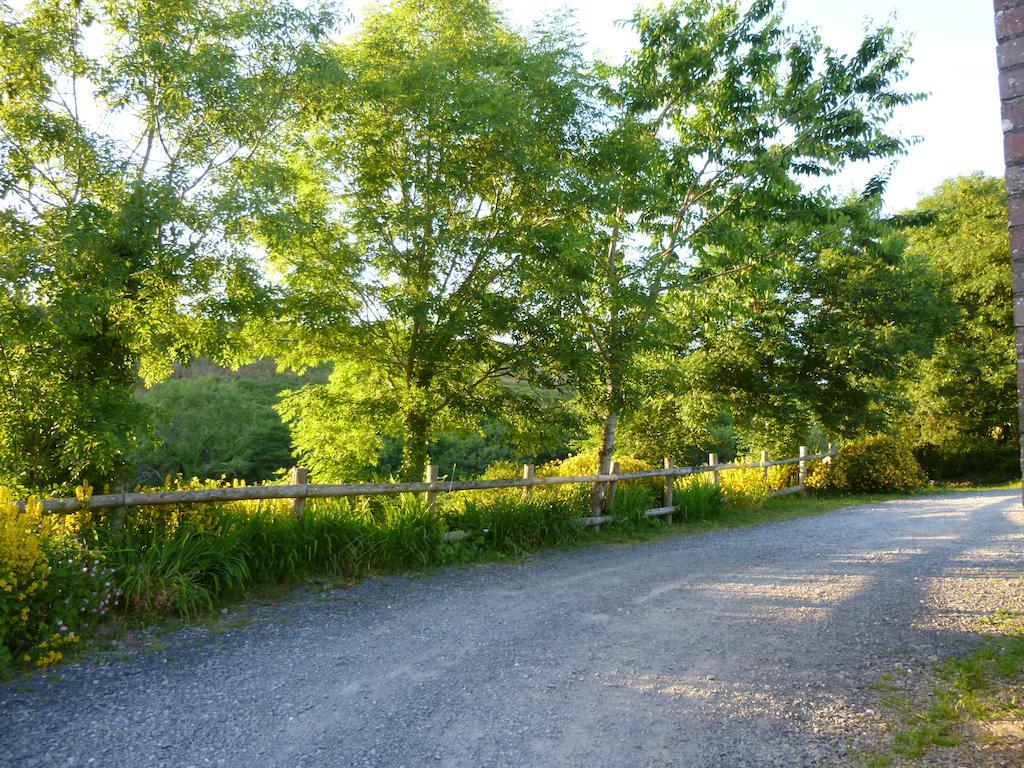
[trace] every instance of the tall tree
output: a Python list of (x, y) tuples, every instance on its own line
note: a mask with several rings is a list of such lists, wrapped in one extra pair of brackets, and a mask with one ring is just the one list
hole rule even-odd
[(888, 426), (893, 414), (907, 408), (902, 381), (922, 356), (930, 355), (935, 338), (944, 328), (945, 314), (938, 276), (930, 263), (907, 250), (898, 222), (879, 218), (880, 198), (848, 199), (812, 226), (807, 222), (777, 229), (769, 248), (776, 257), (729, 274), (706, 272), (700, 291), (676, 291), (672, 298), (674, 323), (681, 333), (673, 355), (656, 358), (669, 375), (650, 377), (651, 385), (643, 403), (624, 425), (631, 443), (642, 439), (637, 433), (668, 433), (677, 445), (688, 435), (698, 435), (719, 412), (729, 413), (736, 425), (741, 451), (773, 450), (791, 452), (813, 432), (839, 437)]
[(370, 11), (358, 33), (332, 50), (313, 87), (321, 96), (318, 106), (291, 124), (276, 174), (264, 174), (255, 185), (268, 191), (270, 203), (255, 224), (286, 295), (275, 322), (278, 358), (295, 367), (330, 361), (335, 367), (330, 384), (311, 386), (284, 399), (281, 411), (293, 427), (297, 449), (320, 476), (341, 475), (374, 463), (384, 434), (403, 437), (402, 475), (422, 478), (430, 439), (445, 428), (523, 400), (502, 382), (530, 365), (518, 336), (525, 307), (521, 285), (534, 260), (545, 258), (561, 235), (550, 206), (567, 153), (571, 150), (579, 99), (577, 51), (561, 34), (541, 32), (529, 39), (512, 31), (487, 0), (403, 0)]
[(949, 330), (938, 340), (935, 353), (923, 361), (908, 383), (914, 411), (906, 426), (915, 444), (949, 452), (965, 452), (987, 446), (1013, 446), (1018, 439), (1016, 412), (1016, 367), (1013, 330), (1013, 307), (1005, 190), (1002, 180), (977, 174), (947, 181), (918, 204), (914, 213), (930, 222), (909, 230), (907, 251), (932, 265), (941, 279), (942, 291), (949, 303)]
[[(598, 472), (609, 471), (619, 416), (633, 405), (640, 360), (672, 333), (665, 325), (666, 296), (693, 285), (692, 275), (733, 270), (774, 256), (763, 247), (776, 227), (815, 218), (834, 204), (829, 196), (813, 187), (854, 161), (887, 158), (902, 152), (906, 144), (884, 128), (894, 109), (915, 99), (897, 88), (906, 67), (906, 51), (888, 27), (870, 32), (855, 52), (843, 56), (824, 45), (815, 33), (784, 28), (774, 0), (757, 0), (743, 10), (740, 3), (720, 0), (681, 0), (637, 11), (632, 21), (641, 43), (622, 65), (606, 69), (587, 150), (579, 155), (579, 199), (590, 246), (575, 252), (578, 269), (587, 279), (556, 297), (553, 319), (568, 318), (566, 335), (583, 351), (581, 393), (602, 416)], [(603, 488), (597, 487), (592, 501), (595, 511), (603, 506)]]
[(41, 488), (80, 479), (111, 480), (117, 477), (141, 417), (131, 395), (138, 371), (149, 381), (168, 373), (171, 363), (214, 348), (218, 335), (254, 295), (257, 276), (241, 247), (227, 236), (234, 165), (251, 154), (296, 107), (288, 83), (307, 45), (323, 33), (331, 17), (320, 12), (301, 12), (277, 0), (38, 0), (16, 10), (0, 6), (0, 332), (0, 479)]

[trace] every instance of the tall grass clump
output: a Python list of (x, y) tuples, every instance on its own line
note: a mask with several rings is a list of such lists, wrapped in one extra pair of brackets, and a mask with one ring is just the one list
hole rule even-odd
[(371, 532), (373, 536), (371, 565), (374, 570), (383, 569), (390, 570), (423, 567), (438, 561), (444, 540), (445, 526), (440, 516), (429, 509), (421, 496), (414, 494), (403, 494), (399, 496), (382, 497), (378, 505), (372, 505)]
[(616, 491), (611, 512), (613, 519), (611, 526), (621, 530), (634, 530), (661, 526), (662, 522), (658, 519), (647, 517), (645, 513), (656, 506), (655, 501), (655, 495), (649, 484), (641, 484), (630, 487), (619, 487)]
[(715, 519), (720, 516), (724, 508), (724, 501), (722, 488), (700, 477), (695, 477), (684, 483), (680, 487), (675, 489), (673, 500), (678, 507), (684, 520), (690, 522), (710, 520)]
[(246, 532), (228, 509), (216, 508), (192, 517), (177, 510), (141, 510), (139, 515), (126, 515), (123, 520), (107, 527), (103, 534), (102, 548), (122, 590), (125, 608), (131, 611), (164, 613), (173, 612), (189, 617), (211, 610), (220, 595), (227, 592), (240, 592), (252, 584), (251, 559)]
[(244, 536), (253, 582), (269, 584), (290, 582), (317, 575), (356, 574), (366, 569), (368, 544), (373, 537), (368, 525), (354, 514), (346, 498), (306, 504), (304, 514), (296, 515), (271, 505), (261, 505), (254, 510), (238, 513), (232, 525)]
[(526, 498), (517, 497), (509, 493), (499, 493), (487, 498), (467, 499), (457, 513), (449, 517), (450, 526), (475, 532), (474, 542), (485, 549), (500, 553), (519, 554), (532, 549), (562, 545), (576, 541), (582, 536), (583, 528), (579, 522), (581, 511), (573, 499), (555, 494), (536, 493)]

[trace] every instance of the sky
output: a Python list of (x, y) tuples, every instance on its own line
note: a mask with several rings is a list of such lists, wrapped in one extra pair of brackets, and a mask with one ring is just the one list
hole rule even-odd
[[(911, 35), (913, 64), (905, 84), (907, 90), (929, 93), (928, 100), (903, 109), (893, 121), (903, 134), (922, 139), (897, 164), (889, 184), (885, 205), (891, 212), (909, 208), (947, 177), (980, 171), (999, 176), (1003, 174), (1002, 140), (992, 4), (991, 0), (789, 0), (786, 19), (795, 26), (815, 25), (826, 43), (843, 52), (855, 49), (867, 22), (892, 23), (899, 33)], [(615, 60), (631, 47), (632, 35), (615, 22), (628, 18), (636, 4), (633, 0), (501, 0), (510, 21), (524, 26), (560, 8), (573, 8), (591, 50)], [(860, 186), (878, 169), (868, 169), (843, 175), (836, 183), (837, 192)]]

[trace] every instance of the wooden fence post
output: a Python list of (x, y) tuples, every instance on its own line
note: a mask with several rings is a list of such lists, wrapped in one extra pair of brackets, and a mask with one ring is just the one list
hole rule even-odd
[(824, 459), (824, 463), (828, 464), (832, 464), (832, 459), (835, 454), (834, 443), (829, 441), (828, 445), (826, 458)]
[[(524, 464), (522, 476), (524, 480), (533, 480), (535, 476), (535, 468), (533, 464)], [(523, 488), (522, 497), (524, 501), (529, 498), (532, 489), (529, 485)]]
[[(290, 483), (293, 485), (306, 485), (308, 482), (308, 469), (296, 466), (292, 468), (290, 476)], [(297, 497), (292, 499), (291, 504), (291, 510), (292, 514), (297, 516), (303, 514), (305, 507), (305, 497)]]
[[(667, 475), (664, 479), (663, 507), (674, 507), (674, 479), (671, 475)], [(664, 457), (664, 469), (672, 469), (674, 465), (673, 460), (669, 457)], [(673, 516), (670, 512), (665, 518), (667, 524), (671, 525), (673, 520)]]
[(715, 469), (719, 465), (718, 454), (716, 453), (709, 453), (709, 466), (712, 467), (712, 484), (716, 485), (720, 485), (720, 481), (721, 479), (719, 470)]
[[(437, 483), (439, 474), (439, 467), (435, 464), (428, 465), (425, 479), (427, 483)], [(432, 512), (435, 510), (437, 495), (437, 490), (428, 490), (425, 496), (428, 509)]]
[(767, 491), (769, 477), (769, 467), (767, 466), (769, 459), (769, 454), (767, 450), (761, 450), (760, 461), (762, 465), (762, 470), (763, 482)]
[(808, 450), (806, 446), (800, 446), (799, 451), (800, 460), (799, 463), (799, 481), (798, 485), (802, 488), (804, 488), (808, 474), (808, 462), (807, 460)]

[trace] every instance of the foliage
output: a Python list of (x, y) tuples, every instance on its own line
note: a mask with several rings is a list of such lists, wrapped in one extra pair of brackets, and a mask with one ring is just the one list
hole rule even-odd
[(716, 392), (700, 391), (679, 392), (676, 387), (685, 387), (685, 383), (677, 378), (678, 369), (669, 370), (670, 366), (652, 360), (650, 364), (653, 384), (646, 387), (635, 408), (628, 415), (624, 415), (618, 429), (617, 442), (619, 451), (642, 459), (652, 464), (660, 464), (665, 456), (672, 457), (676, 464), (696, 466), (706, 462), (710, 453), (717, 453), (721, 461), (732, 461), (737, 455), (739, 449), (734, 421), (729, 413), (718, 409)]
[(223, 351), (239, 319), (260, 302), (260, 283), (246, 250), (227, 232), (242, 202), (233, 194), (236, 160), (254, 150), (278, 121), (296, 109), (288, 83), (297, 63), (329, 22), (329, 15), (274, 0), (124, 0), (42, 0), (0, 7), (0, 239), (0, 480), (40, 490), (71, 486), (79, 479), (120, 480), (138, 428), (146, 420), (131, 394), (139, 371), (149, 381), (169, 373), (171, 365), (206, 350)]
[(680, 293), (674, 308), (683, 331), (681, 343), (688, 351), (666, 366), (668, 375), (652, 380), (668, 390), (667, 396), (656, 391), (649, 398), (656, 403), (666, 397), (699, 406), (681, 412), (673, 428), (676, 433), (701, 429), (710, 411), (726, 410), (737, 425), (737, 439), (742, 449), (792, 452), (794, 445), (827, 441), (808, 433), (809, 424), (831, 436), (852, 436), (884, 425), (893, 411), (905, 407), (899, 379), (912, 369), (919, 355), (927, 355), (943, 325), (942, 294), (934, 268), (905, 250), (895, 226), (877, 220), (878, 198), (865, 200), (850, 200), (822, 220), (777, 233), (773, 247), (777, 257), (770, 262), (711, 279), (700, 292)]
[[(627, 423), (658, 367), (650, 358), (689, 350), (685, 333), (698, 325), (680, 325), (671, 310), (679, 293), (715, 300), (704, 288), (706, 281), (776, 261), (794, 250), (792, 242), (828, 222), (839, 207), (820, 182), (852, 162), (890, 157), (901, 153), (907, 144), (884, 129), (894, 109), (916, 98), (898, 90), (906, 67), (906, 49), (894, 42), (892, 29), (871, 30), (854, 54), (845, 56), (825, 47), (818, 36), (785, 28), (772, 0), (748, 4), (683, 0), (638, 9), (632, 20), (641, 44), (621, 65), (601, 70), (591, 130), (572, 170), (576, 183), (571, 210), (580, 245), (564, 256), (573, 280), (554, 283), (534, 321), (561, 329), (555, 355), (571, 354), (581, 409), (602, 426), (597, 466), (607, 472), (620, 419)], [(594, 512), (604, 506), (600, 492), (593, 499)]]
[(34, 642), (38, 616), (34, 615), (33, 606), (35, 598), (45, 587), (49, 571), (39, 533), (39, 512), (34, 509), (23, 514), (18, 511), (6, 489), (0, 488), (0, 670), (10, 664), (15, 654), (31, 646)]
[(266, 379), (228, 379), (208, 374), (195, 378), (171, 379), (139, 394), (139, 398), (152, 413), (153, 429), (141, 437), (133, 458), (138, 482), (149, 485), (160, 483), (165, 476), (181, 474), (187, 477), (210, 478), (224, 476), (241, 478), (251, 482), (271, 479), (295, 463), (292, 456), (288, 431), (274, 409), (279, 393), (301, 385), (295, 378), (277, 377)]
[(922, 486), (922, 471), (909, 447), (899, 438), (887, 435), (869, 435), (843, 444), (837, 456), (828, 464), (822, 463), (815, 467), (808, 477), (807, 488), (818, 492), (869, 493), (877, 492), (906, 493)]
[[(356, 35), (324, 52), (324, 62), (306, 86), (317, 95), (317, 107), (297, 117), (283, 133), (273, 173), (254, 171), (253, 182), (265, 204), (251, 226), (284, 281), (284, 303), (267, 336), (283, 340), (276, 354), (295, 367), (328, 360), (336, 366), (331, 386), (288, 399), (283, 414), (297, 432), (296, 447), (311, 466), (327, 463), (316, 443), (355, 446), (352, 465), (367, 465), (386, 435), (402, 435), (404, 479), (422, 478), (430, 440), (452, 427), (473, 428), (479, 416), (511, 416), (522, 407), (536, 417), (546, 404), (508, 386), (509, 374), (530, 372), (535, 361), (523, 357), (519, 317), (528, 311), (519, 287), (532, 260), (543, 258), (560, 235), (547, 203), (563, 158), (572, 149), (568, 137), (580, 95), (574, 88), (574, 49), (565, 43), (566, 32), (527, 39), (513, 32), (487, 0), (403, 0), (369, 11)], [(549, 420), (534, 417), (523, 424), (541, 432)]]
[(680, 510), (683, 518), (687, 521), (713, 520), (721, 514), (724, 508), (724, 500), (722, 488), (701, 477), (693, 477), (674, 490), (673, 499)]
[[(943, 458), (978, 451), (987, 453), (1005, 446), (1007, 457), (1018, 440), (1018, 430), (1012, 296), (1005, 188), (1003, 180), (978, 174), (949, 180), (922, 200), (910, 216), (921, 224), (907, 228), (907, 253), (931, 266), (942, 280), (939, 292), (949, 313), (947, 331), (938, 338), (934, 353), (921, 361), (906, 382), (913, 415), (902, 420), (903, 432), (923, 457), (939, 459), (928, 467), (937, 477), (952, 478), (957, 466)], [(1018, 465), (998, 480), (1020, 473)]]
[(914, 446), (914, 454), (928, 478), (937, 482), (965, 481), (984, 484), (1001, 483), (1020, 476), (1020, 451), (1017, 442), (1005, 443), (990, 439), (961, 437), (943, 440), (942, 444), (925, 443)]

